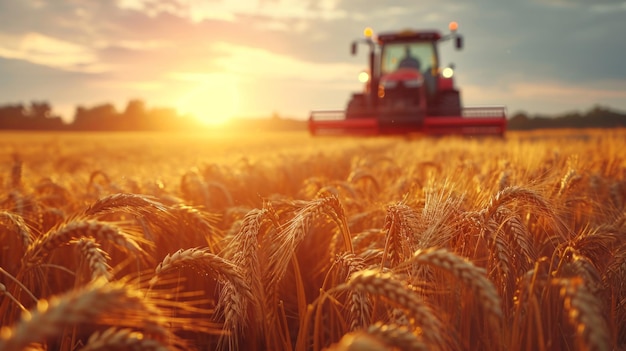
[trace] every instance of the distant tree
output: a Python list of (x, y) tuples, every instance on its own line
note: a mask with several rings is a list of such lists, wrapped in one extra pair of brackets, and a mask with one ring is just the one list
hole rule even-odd
[(543, 115), (536, 115), (530, 118), (524, 113), (518, 113), (508, 120), (508, 129), (515, 130), (543, 129), (546, 128), (605, 128), (626, 127), (626, 114), (620, 113), (605, 107), (597, 105), (585, 113), (581, 113), (576, 111), (553, 116)]
[(0, 129), (23, 129), (25, 121), (26, 110), (22, 104), (17, 104), (13, 105), (8, 105), (0, 106)]
[(27, 113), (28, 120), (26, 129), (43, 130), (57, 130), (64, 129), (65, 126), (61, 118), (61, 117), (53, 115), (53, 109), (49, 102), (45, 101), (32, 101)]
[(113, 104), (107, 103), (101, 105), (97, 105), (91, 108), (87, 108), (79, 105), (76, 109), (73, 125), (74, 129), (81, 130), (119, 130), (118, 114)]
[(35, 119), (39, 120), (51, 117), (52, 108), (48, 102), (44, 101), (39, 102), (37, 101), (32, 101), (28, 113), (29, 116)]
[(529, 118), (525, 112), (517, 112), (507, 121), (507, 125), (509, 129), (523, 130), (530, 129), (530, 127)]
[(128, 102), (123, 115), (123, 124), (127, 129), (134, 130), (140, 130), (146, 128), (146, 117), (147, 113), (145, 101), (138, 99), (133, 99)]

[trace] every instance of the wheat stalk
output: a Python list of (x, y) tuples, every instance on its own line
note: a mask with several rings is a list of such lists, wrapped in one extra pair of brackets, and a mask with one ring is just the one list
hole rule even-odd
[(158, 309), (145, 300), (144, 296), (122, 282), (110, 282), (100, 279), (82, 288), (74, 290), (60, 296), (53, 297), (48, 300), (39, 300), (35, 309), (23, 313), (21, 320), (11, 327), (3, 327), (0, 331), (0, 351), (22, 350), (31, 343), (40, 342), (60, 335), (66, 327), (88, 322), (93, 323), (106, 317), (111, 318), (120, 326), (137, 327), (143, 327), (152, 334), (171, 337), (165, 328), (167, 323)]
[(386, 217), (384, 230), (386, 233), (386, 237), (381, 267), (393, 267), (408, 258), (414, 250), (413, 243), (414, 231), (418, 221), (416, 213), (408, 206), (402, 203), (398, 204), (389, 206)]
[(422, 339), (412, 332), (407, 327), (391, 324), (385, 324), (378, 322), (367, 328), (366, 332), (370, 335), (374, 336), (390, 347), (396, 348), (400, 350), (411, 351), (425, 351), (429, 348), (423, 343)]
[[(4, 295), (5, 296), (23, 311), (26, 311), (26, 308), (21, 304), (19, 300), (18, 300), (9, 292), (4, 284), (0, 283), (0, 296)], [(0, 307), (2, 307), (3, 303), (0, 303)], [(0, 308), (1, 311), (4, 308)]]
[(237, 341), (242, 336), (249, 323), (247, 313), (250, 304), (253, 308), (255, 313), (253, 317), (255, 323), (253, 327), (258, 329), (258, 332), (262, 334), (265, 327), (263, 323), (266, 319), (264, 303), (265, 303), (263, 282), (261, 281), (262, 271), (259, 260), (260, 243), (259, 236), (262, 235), (261, 227), (266, 221), (278, 227), (276, 215), (270, 207), (258, 210), (249, 211), (244, 218), (239, 231), (233, 238), (230, 245), (226, 247), (225, 252), (230, 254), (231, 262), (241, 270), (245, 281), (252, 291), (251, 300), (247, 300), (240, 296), (238, 288), (228, 281), (221, 292), (217, 310), (224, 316), (224, 329), (233, 333), (221, 336), (219, 343), (220, 347), (225, 347), (227, 343), (230, 350), (238, 349)]
[(179, 225), (183, 225), (182, 231), (186, 233), (185, 237), (201, 236), (201, 237), (212, 252), (218, 252), (218, 244), (219, 240), (223, 235), (222, 233), (216, 224), (220, 218), (217, 215), (211, 214), (194, 207), (181, 204), (176, 204), (170, 208), (168, 212)]
[(336, 343), (323, 350), (328, 351), (389, 351), (389, 346), (383, 342), (377, 337), (373, 335), (370, 335), (364, 331), (359, 331), (346, 334)]
[(97, 332), (91, 335), (87, 341), (85, 346), (79, 349), (79, 351), (94, 351), (117, 350), (130, 350), (153, 351), (167, 351), (171, 349), (157, 340), (146, 337), (143, 333), (127, 328), (120, 329), (115, 327), (111, 327), (101, 332)]
[(30, 267), (40, 262), (46, 257), (55, 249), (74, 240), (82, 238), (93, 238), (99, 241), (113, 244), (124, 251), (131, 252), (136, 254), (143, 255), (145, 251), (140, 244), (146, 245), (150, 244), (128, 227), (124, 225), (121, 226), (117, 224), (87, 219), (75, 219), (56, 228), (51, 230), (38, 238), (28, 246), (22, 259), (25, 267)]
[[(321, 289), (325, 290), (330, 286), (335, 286), (339, 284), (344, 283), (356, 272), (366, 269), (365, 261), (363, 258), (351, 253), (345, 253), (338, 256), (329, 269)], [(361, 329), (368, 325), (371, 319), (372, 309), (371, 301), (365, 292), (357, 290), (351, 290), (348, 295), (347, 302), (347, 306), (348, 316), (347, 320), (350, 332)], [(330, 279), (331, 274), (336, 276)]]
[(155, 275), (151, 280), (150, 285), (152, 286), (158, 282), (160, 276), (171, 270), (186, 266), (194, 268), (203, 273), (208, 272), (214, 272), (218, 274), (220, 278), (231, 283), (244, 298), (248, 299), (252, 299), (250, 287), (245, 280), (240, 269), (231, 262), (217, 255), (212, 253), (206, 248), (192, 248), (190, 249), (181, 249), (173, 254), (168, 254), (157, 266), (155, 270)]
[(28, 215), (27, 210), (29, 200), (21, 192), (16, 189), (10, 190), (7, 195), (7, 198), (2, 205), (3, 208), (8, 209), (8, 211), (20, 217), (24, 218)]
[(85, 209), (83, 213), (86, 216), (96, 216), (108, 213), (117, 210), (129, 210), (129, 209), (137, 211), (140, 209), (144, 209), (143, 213), (153, 214), (166, 212), (168, 211), (168, 207), (157, 201), (155, 197), (140, 194), (122, 193), (111, 194), (100, 199)]
[(21, 155), (16, 152), (12, 154), (13, 162), (11, 169), (11, 186), (16, 189), (20, 188), (22, 185), (22, 180), (23, 163)]
[(519, 257), (512, 266), (517, 268), (517, 272), (525, 272), (529, 270), (536, 261), (538, 257), (532, 235), (517, 214), (505, 207), (500, 207), (495, 216), (495, 221), (500, 224), (506, 236), (509, 240), (517, 257)]
[(598, 296), (591, 293), (581, 278), (571, 278), (569, 279), (559, 279), (554, 282), (561, 287), (560, 293), (563, 298), (564, 307), (570, 322), (574, 326), (576, 333), (580, 338), (585, 348), (589, 350), (612, 350), (611, 338), (605, 315), (602, 307), (602, 303)]
[(304, 203), (287, 225), (282, 227), (275, 239), (276, 243), (269, 249), (268, 265), (263, 274), (268, 293), (267, 297), (271, 306), (275, 305), (275, 291), (278, 284), (283, 277), (292, 259), (293, 254), (304, 239), (316, 217), (323, 214), (329, 217), (341, 227), (346, 251), (353, 252), (352, 242), (343, 210), (337, 198), (333, 196), (316, 199)]
[[(382, 297), (387, 301), (396, 306), (407, 310), (411, 318), (415, 319), (415, 325), (422, 329), (422, 335), (427, 344), (431, 347), (445, 349), (447, 344), (444, 341), (444, 326), (432, 309), (423, 301), (417, 295), (405, 282), (388, 273), (382, 273), (376, 270), (365, 270), (354, 273), (345, 285), (346, 288), (364, 291), (370, 294)], [(344, 290), (344, 285), (338, 285), (337, 290)]]
[(512, 201), (523, 201), (533, 205), (535, 207), (541, 212), (549, 215), (554, 213), (550, 204), (539, 192), (519, 186), (509, 186), (500, 191), (490, 199), (489, 203), (485, 209), (485, 218), (491, 218), (501, 206), (503, 206)]
[(477, 296), (483, 307), (488, 313), (488, 321), (492, 329), (491, 331), (497, 336), (502, 328), (503, 323), (502, 302), (493, 283), (488, 279), (485, 269), (476, 266), (471, 262), (452, 253), (445, 249), (430, 248), (432, 249), (420, 250), (416, 251), (412, 257), (396, 268), (396, 271), (399, 272), (410, 267), (415, 264), (426, 264), (443, 270), (451, 274), (462, 282), (472, 290)]
[(563, 196), (563, 194), (573, 188), (582, 178), (575, 170), (570, 168), (560, 181), (560, 184), (557, 196)]
[(29, 246), (33, 239), (33, 235), (30, 228), (22, 217), (8, 211), (0, 211), (0, 228), (4, 228), (4, 233), (16, 233), (19, 240), (22, 245), (21, 249), (24, 250)]
[(90, 276), (90, 280), (95, 280), (101, 277), (107, 281), (111, 280), (112, 276), (108, 262), (110, 259), (109, 255), (101, 249), (100, 245), (94, 240), (90, 238), (81, 238), (74, 242), (87, 263), (87, 267), (89, 268)]
[(87, 191), (89, 192), (91, 188), (95, 188), (98, 194), (102, 190), (98, 183), (96, 181), (98, 176), (100, 176), (109, 187), (112, 183), (109, 176), (102, 170), (96, 170), (91, 172), (87, 186)]

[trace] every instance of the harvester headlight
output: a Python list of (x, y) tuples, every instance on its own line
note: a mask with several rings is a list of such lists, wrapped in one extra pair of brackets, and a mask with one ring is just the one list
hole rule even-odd
[(453, 68), (447, 67), (442, 70), (442, 76), (445, 78), (451, 78), (453, 76), (454, 72)]
[(364, 83), (368, 82), (370, 77), (369, 78), (369, 73), (365, 71), (361, 71), (358, 76), (358, 80), (362, 83)]

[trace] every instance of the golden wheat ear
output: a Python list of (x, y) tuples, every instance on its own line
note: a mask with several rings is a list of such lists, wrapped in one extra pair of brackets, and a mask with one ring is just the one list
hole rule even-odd
[(501, 206), (504, 206), (510, 202), (515, 201), (521, 201), (532, 206), (534, 210), (547, 215), (553, 215), (554, 213), (553, 206), (546, 200), (542, 194), (534, 190), (520, 186), (510, 186), (503, 189), (497, 193), (490, 199), (488, 204), (485, 208), (485, 218), (487, 219), (491, 218)]
[(116, 193), (101, 198), (86, 208), (83, 214), (86, 216), (95, 216), (112, 212), (116, 210), (139, 209), (146, 209), (146, 212), (166, 212), (169, 208), (158, 201), (155, 197), (141, 194), (123, 193)]
[(30, 244), (33, 240), (34, 236), (30, 227), (26, 223), (23, 217), (9, 211), (0, 210), (0, 228), (2, 228), (2, 234), (5, 235), (13, 233), (18, 240), (21, 245), (20, 250), (25, 250)]
[(437, 268), (441, 269), (451, 274), (456, 278), (460, 280), (473, 291), (481, 302), (483, 307), (488, 313), (488, 320), (493, 331), (498, 332), (503, 328), (503, 316), (501, 299), (493, 283), (488, 279), (486, 270), (473, 264), (471, 261), (458, 256), (444, 248), (433, 248), (429, 249), (416, 251), (412, 257), (404, 262), (394, 270), (400, 272), (416, 264), (428, 265)]
[[(326, 291), (329, 287), (333, 287), (344, 283), (355, 273), (366, 269), (365, 261), (363, 258), (351, 253), (345, 253), (338, 256), (328, 271), (327, 276), (321, 289)], [(348, 315), (347, 320), (350, 332), (364, 328), (370, 323), (372, 311), (372, 305), (371, 301), (365, 292), (351, 290), (348, 295), (344, 310), (345, 309)]]
[(300, 203), (296, 209), (292, 219), (287, 224), (283, 226), (277, 235), (272, 246), (268, 248), (269, 252), (269, 263), (267, 268), (264, 273), (264, 278), (267, 282), (268, 290), (272, 291), (283, 277), (293, 256), (293, 254), (304, 239), (313, 225), (315, 220), (321, 217), (329, 218), (340, 227), (344, 244), (344, 251), (350, 252), (354, 252), (352, 245), (352, 239), (347, 225), (347, 221), (341, 205), (338, 198), (334, 196), (326, 197)]
[(568, 317), (568, 319), (573, 326), (577, 336), (581, 342), (581, 349), (594, 350), (612, 350), (612, 339), (607, 320), (608, 313), (604, 309), (604, 303), (598, 296), (591, 293), (583, 279), (579, 277), (575, 277), (570, 279), (556, 279), (552, 282), (560, 287), (560, 294), (563, 299), (564, 311)]
[(422, 300), (416, 292), (404, 281), (389, 273), (382, 273), (377, 270), (365, 270), (354, 273), (350, 278), (346, 284), (338, 286), (336, 290), (353, 289), (366, 292), (371, 295), (379, 297), (390, 303), (393, 306), (398, 307), (407, 311), (409, 317), (413, 320), (416, 327), (422, 329), (422, 335), (426, 344), (430, 347), (438, 349), (445, 349), (451, 346), (445, 335), (444, 326), (440, 319), (432, 308)]
[(414, 250), (414, 246), (416, 231), (419, 221), (417, 214), (412, 208), (403, 203), (388, 206), (384, 229), (386, 233), (386, 237), (381, 267), (394, 267), (401, 262), (409, 258)]
[(240, 269), (231, 262), (209, 251), (208, 248), (190, 248), (192, 249), (179, 250), (175, 253), (166, 256), (161, 263), (158, 264), (155, 270), (155, 276), (152, 278), (151, 285), (157, 282), (160, 276), (171, 270), (185, 266), (192, 267), (203, 273), (216, 273), (218, 277), (233, 284), (235, 288), (247, 298), (251, 298), (251, 293), (250, 288), (246, 282)]
[(82, 218), (77, 218), (61, 225), (40, 236), (28, 246), (22, 260), (24, 267), (30, 267), (35, 266), (48, 256), (52, 251), (61, 246), (82, 238), (92, 238), (101, 243), (107, 243), (117, 247), (123, 252), (133, 253), (140, 257), (145, 257), (145, 248), (150, 247), (152, 243), (143, 238), (142, 235), (137, 232), (135, 228), (124, 223), (114, 223)]
[[(170, 241), (175, 242), (179, 242), (179, 247), (190, 247), (199, 246), (198, 242), (203, 241), (208, 248), (213, 252), (219, 252), (219, 242), (225, 235), (217, 225), (221, 218), (219, 215), (207, 212), (199, 208), (182, 204), (176, 204), (170, 207), (169, 212), (177, 224), (171, 236)], [(164, 239), (164, 245), (170, 242)], [(185, 243), (195, 243), (188, 245), (184, 246)]]
[(232, 283), (226, 282), (221, 292), (218, 304), (216, 308), (218, 314), (224, 321), (224, 329), (230, 333), (220, 337), (219, 346), (223, 348), (230, 347), (237, 348), (237, 340), (244, 337), (249, 328), (254, 328), (256, 333), (262, 333), (269, 327), (265, 325), (267, 318), (265, 302), (265, 289), (262, 279), (262, 269), (260, 259), (264, 259), (264, 249), (262, 237), (271, 229), (278, 230), (278, 220), (271, 206), (266, 205), (264, 209), (253, 209), (245, 215), (237, 232), (222, 253), (227, 258), (237, 267), (241, 270), (246, 283), (251, 289), (251, 299), (246, 298)]
[(413, 351), (425, 351), (429, 349), (423, 341), (422, 337), (411, 331), (408, 327), (392, 324), (385, 324), (378, 322), (365, 329), (367, 334), (375, 337), (389, 347), (396, 348), (400, 350)]
[(120, 326), (138, 328), (144, 330), (151, 335), (158, 336), (164, 340), (174, 337), (168, 330), (168, 324), (161, 311), (141, 294), (122, 282), (110, 282), (100, 279), (84, 287), (46, 300), (40, 300), (35, 308), (23, 313), (21, 320), (10, 327), (3, 327), (0, 332), (0, 350), (4, 351), (15, 350), (22, 350), (32, 343), (43, 342), (63, 336), (64, 329), (85, 323), (95, 323), (109, 321), (114, 321)]
[(389, 345), (385, 343), (376, 336), (368, 334), (367, 332), (359, 331), (346, 334), (336, 343), (323, 350), (326, 351), (387, 351), (390, 349)]
[(21, 216), (9, 211), (0, 210), (0, 243), (2, 243), (0, 247), (0, 266), (13, 274), (17, 274), (20, 268), (20, 261), (27, 249), (34, 239), (33, 231), (26, 223), (25, 219)]
[(135, 331), (129, 328), (119, 329), (121, 328), (112, 327), (100, 332), (96, 332), (89, 337), (85, 346), (79, 349), (79, 351), (96, 351), (119, 350), (134, 350), (167, 351), (172, 350), (167, 344), (151, 338), (138, 331)]
[(100, 246), (94, 239), (88, 238), (82, 238), (72, 242), (76, 245), (76, 246), (87, 269), (89, 280), (95, 280), (101, 278), (110, 281), (112, 277), (111, 268), (109, 264), (110, 257)]

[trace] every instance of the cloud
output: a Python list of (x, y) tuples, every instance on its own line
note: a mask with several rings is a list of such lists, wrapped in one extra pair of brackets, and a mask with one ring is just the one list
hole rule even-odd
[(236, 73), (240, 75), (251, 77), (257, 76), (266, 79), (294, 79), (312, 81), (332, 81), (340, 77), (344, 77), (348, 74), (357, 75), (362, 64), (330, 63), (326, 64), (320, 63), (303, 61), (289, 56), (277, 54), (266, 50), (234, 45), (227, 43), (220, 42), (213, 45), (217, 51), (225, 54), (214, 61), (218, 66), (227, 71)]
[(581, 0), (533, 0), (536, 2), (542, 4), (549, 5), (572, 6), (576, 6), (593, 7), (598, 5), (623, 6), (626, 2), (623, 0), (597, 0), (593, 1)]
[(208, 20), (220, 20), (234, 22), (238, 20), (239, 16), (255, 16), (273, 19), (312, 19), (316, 18), (326, 20), (346, 17), (346, 13), (339, 6), (339, 0), (323, 0), (317, 1), (295, 0), (266, 1), (260, 0), (219, 1), (187, 0), (188, 1), (178, 0), (159, 1), (151, 0), (123, 0), (118, 2), (118, 6), (122, 9), (129, 9), (146, 13), (152, 17), (156, 17), (160, 13), (169, 13), (176, 16), (186, 18), (196, 23)]
[(90, 72), (95, 73), (104, 71), (108, 69), (107, 65), (98, 62), (95, 52), (90, 48), (70, 42), (44, 35), (39, 33), (30, 32), (23, 35), (17, 36), (2, 36), (0, 43), (0, 56), (7, 58), (19, 59), (34, 63), (64, 70), (80, 72)]

